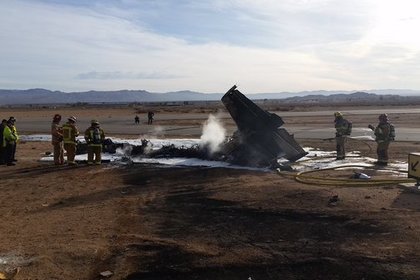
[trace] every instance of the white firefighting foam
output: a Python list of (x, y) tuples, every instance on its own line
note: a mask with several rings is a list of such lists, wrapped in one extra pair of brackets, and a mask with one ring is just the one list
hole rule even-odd
[[(325, 151), (309, 147), (304, 147), (304, 150), (308, 152), (306, 156), (293, 163), (289, 163), (286, 159), (279, 159), (279, 163), (285, 165), (290, 164), (295, 171), (302, 171), (312, 169), (322, 169), (342, 166), (343, 165), (357, 165), (369, 167), (373, 166), (376, 159), (362, 155), (356, 151), (347, 154), (345, 160), (335, 160), (335, 151)], [(136, 157), (128, 158), (126, 152), (119, 151), (115, 154), (111, 154), (103, 153), (102, 159), (117, 164), (123, 164), (127, 162), (133, 163), (152, 164), (161, 164), (167, 166), (200, 166), (213, 168), (217, 167), (222, 168), (249, 169), (254, 170), (269, 171), (265, 168), (252, 168), (233, 165), (226, 162), (206, 160), (191, 158), (158, 158)], [(202, 139), (148, 139), (151, 143), (151, 149), (156, 150), (168, 145), (173, 145), (176, 147), (191, 147), (194, 145), (199, 145)], [(385, 170), (395, 170), (408, 171), (408, 163), (401, 161), (392, 161)], [(22, 135), (21, 141), (51, 141), (50, 135)], [(114, 143), (126, 143), (134, 145), (141, 145), (141, 139), (132, 139), (110, 138)], [(52, 155), (44, 155), (41, 156), (40, 161), (53, 161)], [(76, 155), (76, 161), (83, 161), (87, 159), (87, 154)], [(407, 176), (401, 174), (397, 176)], [(80, 137), (79, 140), (84, 141)]]

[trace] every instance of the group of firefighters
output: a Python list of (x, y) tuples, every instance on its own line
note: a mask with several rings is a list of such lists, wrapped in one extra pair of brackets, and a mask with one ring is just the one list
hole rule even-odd
[[(79, 133), (76, 123), (76, 117), (72, 116), (68, 118), (66, 123), (61, 126), (60, 123), (62, 118), (60, 114), (55, 114), (51, 126), (51, 130), (54, 160), (54, 165), (62, 165), (65, 163), (64, 156), (64, 149), (67, 155), (67, 164), (72, 165), (76, 165), (75, 158), (77, 146), (76, 139)], [(388, 154), (389, 143), (395, 140), (395, 128), (389, 121), (387, 114), (381, 114), (379, 117), (379, 122), (376, 127), (369, 125), (368, 127), (374, 131), (375, 139), (377, 143), (377, 162), (374, 163), (381, 166), (387, 166), (389, 157)], [(7, 120), (3, 118), (0, 128), (0, 164), (15, 165), (16, 144), (19, 138), (15, 124), (16, 120), (13, 116)], [(102, 146), (105, 139), (105, 135), (103, 130), (97, 120), (92, 120), (90, 127), (86, 129), (84, 136), (88, 147), (87, 164), (101, 164), (101, 160)], [(345, 159), (345, 145), (347, 137), (351, 135), (352, 129), (352, 123), (343, 117), (342, 112), (334, 112), (335, 119), (336, 141), (336, 160), (341, 160)]]
[[(68, 164), (75, 164), (74, 160), (76, 151), (76, 138), (79, 134), (78, 130), (75, 124), (77, 119), (73, 116), (68, 118), (68, 122), (60, 127), (61, 116), (58, 114), (54, 116), (51, 129), (52, 133), (52, 143), (54, 147), (54, 164), (59, 165), (64, 164), (63, 145), (67, 153), (67, 160)], [(395, 140), (395, 131), (394, 127), (389, 121), (387, 114), (381, 114), (379, 117), (379, 122), (376, 127), (369, 124), (368, 127), (374, 131), (375, 139), (377, 143), (377, 161), (374, 163), (381, 166), (387, 166), (389, 157), (387, 152), (391, 141)], [(88, 146), (88, 164), (100, 164), (101, 160), (102, 144), (105, 138), (104, 131), (101, 129), (98, 121), (92, 120), (91, 125), (85, 132), (85, 139)], [(347, 137), (351, 135), (352, 129), (352, 123), (343, 117), (342, 112), (334, 112), (335, 119), (336, 141), (336, 160), (341, 160), (345, 159), (345, 144)]]
[[(379, 122), (376, 127), (370, 124), (367, 127), (374, 131), (375, 139), (377, 146), (377, 160), (374, 164), (381, 166), (387, 166), (389, 157), (388, 154), (388, 150), (390, 143), (395, 140), (395, 130), (394, 126), (390, 123), (387, 114), (382, 114), (378, 116)], [(340, 112), (335, 112), (334, 114), (335, 120), (336, 138), (336, 160), (341, 160), (345, 159), (345, 144), (347, 136), (351, 135), (352, 129), (352, 123), (343, 117), (343, 114)]]
[[(72, 116), (68, 118), (66, 123), (60, 126), (60, 123), (62, 118), (60, 114), (55, 114), (51, 126), (52, 143), (54, 150), (53, 154), (54, 156), (54, 165), (62, 165), (65, 163), (64, 158), (64, 150), (66, 151), (67, 157), (67, 165), (76, 165), (75, 158), (77, 147), (76, 137), (80, 134), (76, 125), (77, 120), (76, 117)], [(88, 127), (85, 131), (84, 137), (88, 147), (87, 164), (101, 164), (102, 145), (105, 139), (105, 134), (98, 121), (96, 120), (92, 120), (89, 129)]]

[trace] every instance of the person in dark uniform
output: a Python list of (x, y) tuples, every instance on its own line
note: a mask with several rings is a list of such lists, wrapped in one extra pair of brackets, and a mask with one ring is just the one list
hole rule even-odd
[(150, 111), (148, 113), (148, 123), (150, 126), (153, 122), (154, 112)]

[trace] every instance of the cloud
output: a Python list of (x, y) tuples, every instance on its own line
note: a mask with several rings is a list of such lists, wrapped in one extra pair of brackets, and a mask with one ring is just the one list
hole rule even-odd
[(158, 92), (188, 89), (205, 92), (223, 92), (237, 82), (246, 93), (330, 89), (351, 90), (361, 88), (388, 88), (402, 84), (406, 88), (420, 89), (419, 71), (420, 40), (416, 32), (419, 19), (415, 12), (419, 6), (415, 1), (401, 0), (401, 7), (392, 1), (357, 0), (349, 1), (327, 0), (262, 0), (162, 1), (106, 0), (100, 1), (16, 0), (3, 2), (0, 12), (0, 59), (2, 63), (0, 70), (0, 85), (10, 88), (41, 87), (66, 91), (91, 90), (143, 89)]
[(105, 72), (89, 71), (91, 72), (80, 73), (75, 77), (78, 79), (82, 79), (80, 80), (89, 79), (108, 80), (113, 79), (117, 80), (122, 79), (170, 79), (179, 78), (179, 76), (170, 75), (159, 73), (139, 73), (125, 72), (115, 71), (109, 72)]

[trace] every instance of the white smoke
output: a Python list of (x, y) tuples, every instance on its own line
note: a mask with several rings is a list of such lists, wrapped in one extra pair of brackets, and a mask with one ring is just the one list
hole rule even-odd
[(163, 127), (158, 125), (159, 126), (154, 126), (152, 132), (150, 133), (154, 136), (160, 136), (164, 135), (164, 129)]
[(225, 140), (226, 130), (222, 125), (216, 116), (210, 114), (203, 126), (202, 134), (200, 138), (201, 140), (201, 144), (208, 147), (211, 153), (213, 153), (219, 151), (220, 147), (220, 146), (223, 142)]
[(131, 154), (132, 150), (132, 146), (130, 145), (126, 145), (124, 144), (122, 148), (117, 148), (116, 150), (116, 154), (121, 156), (125, 156), (129, 157)]

